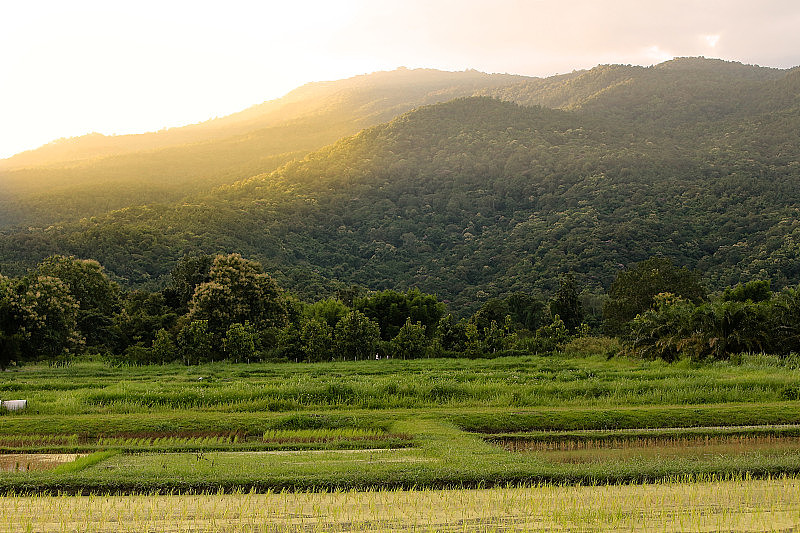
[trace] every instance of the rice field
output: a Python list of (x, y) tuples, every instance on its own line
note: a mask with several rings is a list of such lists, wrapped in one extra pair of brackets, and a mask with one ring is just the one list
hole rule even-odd
[(800, 480), (783, 477), (777, 479), (716, 481), (689, 483), (674, 482), (640, 485), (570, 486), (549, 485), (463, 490), (384, 490), (299, 493), (286, 492), (177, 495), (6, 496), (0, 509), (0, 532), (131, 532), (152, 531), (189, 532), (433, 532), (578, 532), (621, 532), (642, 531), (741, 532), (796, 531), (800, 526)]
[[(119, 369), (93, 361), (60, 368), (26, 366), (0, 374), (0, 390), (4, 397), (28, 399), (27, 411), (0, 413), (0, 462), (13, 465), (0, 473), (0, 493), (184, 495), (225, 492), (232, 496), (251, 493), (380, 491), (425, 488), (428, 498), (438, 489), (498, 489), (506, 485), (543, 487), (651, 483), (673, 480), (737, 479), (800, 475), (800, 369), (781, 367), (779, 359), (742, 357), (743, 364), (674, 364), (619, 358), (560, 356), (469, 360), (360, 361), (305, 364), (213, 364), (191, 367), (176, 365)], [(28, 460), (39, 454), (82, 454), (78, 459), (47, 471), (17, 466), (20, 453)], [(502, 530), (517, 527), (490, 522)]]
[(72, 462), (86, 454), (63, 454), (41, 453), (35, 453), (33, 454), (0, 454), (0, 471), (5, 472), (26, 472), (34, 470), (48, 470), (54, 468), (59, 465)]
[[(299, 364), (287, 363), (230, 364), (218, 363), (192, 367), (177, 365), (114, 368), (101, 363), (76, 363), (67, 368), (23, 367), (3, 374), (0, 380), (0, 396), (29, 400), (28, 413), (59, 415), (144, 413), (189, 410), (229, 413), (330, 411), (449, 408), (515, 408), (655, 406), (798, 401), (800, 369), (780, 366), (780, 358), (744, 358), (741, 366), (728, 363), (696, 365), (686, 362), (670, 365), (661, 362), (599, 357), (524, 356), (482, 360), (393, 360)], [(1, 413), (10, 419), (23, 413)]]

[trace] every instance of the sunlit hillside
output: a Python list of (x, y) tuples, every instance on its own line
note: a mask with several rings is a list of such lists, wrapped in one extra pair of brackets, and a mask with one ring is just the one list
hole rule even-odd
[(131, 205), (175, 201), (186, 196), (274, 169), (284, 163), (369, 126), (383, 122), (418, 106), (443, 101), (520, 81), (524, 77), (505, 75), (489, 75), (473, 71), (455, 72), (397, 69), (338, 81), (315, 83), (304, 86), (275, 101), (266, 102), (230, 116), (195, 125), (138, 135), (106, 136), (95, 134), (61, 141), (0, 161), (0, 227), (18, 225), (47, 225), (53, 222), (90, 216)]
[[(777, 289), (800, 277), (800, 192), (798, 71), (778, 71), (715, 61), (683, 60), (653, 68), (606, 67), (560, 79), (565, 89), (578, 83), (584, 96), (564, 97), (562, 110), (523, 106), (486, 97), (463, 98), (418, 109), (315, 152), (272, 173), (265, 173), (176, 204), (132, 207), (90, 219), (68, 222), (48, 229), (7, 232), (0, 240), (0, 253), (7, 272), (18, 272), (53, 252), (96, 258), (129, 286), (160, 286), (176, 260), (186, 252), (238, 252), (257, 259), (287, 287), (303, 295), (318, 296), (348, 283), (378, 289), (416, 286), (468, 309), (485, 298), (520, 290), (552, 290), (560, 273), (574, 272), (585, 289), (600, 293), (624, 266), (660, 254), (703, 272), (711, 289), (757, 278), (770, 278)], [(503, 99), (527, 101), (531, 87), (524, 84), (502, 90)], [(626, 82), (607, 73), (623, 71)]]

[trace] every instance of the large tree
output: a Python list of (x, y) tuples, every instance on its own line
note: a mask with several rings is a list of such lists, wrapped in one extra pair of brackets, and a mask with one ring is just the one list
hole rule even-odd
[(550, 309), (552, 317), (559, 316), (569, 331), (573, 332), (577, 330), (583, 320), (583, 310), (582, 305), (579, 299), (574, 277), (570, 274), (562, 277), (559, 281), (559, 287), (553, 299), (550, 303)]
[(685, 267), (677, 268), (668, 258), (654, 257), (638, 263), (633, 267), (618, 274), (609, 291), (609, 297), (603, 306), (604, 326), (607, 333), (620, 335), (624, 330), (624, 326), (638, 314), (651, 309), (654, 303), (654, 297), (661, 293), (669, 293), (697, 304), (706, 298), (706, 291), (701, 283), (699, 274)]
[(77, 327), (78, 305), (69, 292), (67, 285), (59, 279), (46, 276), (33, 276), (3, 283), (3, 301), (2, 308), (4, 336), (16, 350), (15, 356), (22, 360), (51, 360), (74, 353), (83, 345), (83, 339)]
[(78, 328), (89, 346), (100, 346), (111, 347), (113, 343), (113, 317), (120, 309), (120, 293), (118, 285), (109, 279), (100, 263), (94, 260), (86, 260), (58, 255), (54, 255), (46, 259), (39, 264), (36, 271), (39, 276), (47, 276), (59, 279), (65, 284), (71, 296), (79, 306), (77, 317)]
[(209, 332), (220, 347), (222, 339), (230, 326), (235, 323), (250, 323), (257, 331), (272, 327), (282, 327), (288, 323), (288, 312), (286, 299), (283, 292), (269, 275), (263, 272), (260, 264), (243, 258), (238, 254), (216, 256), (209, 272), (209, 280), (197, 286), (190, 303), (188, 317), (189, 321), (207, 320)]
[(426, 329), (427, 335), (432, 336), (440, 319), (444, 315), (445, 307), (436, 297), (430, 294), (422, 293), (419, 289), (413, 288), (404, 293), (392, 290), (387, 290), (356, 299), (353, 306), (379, 325), (382, 339), (388, 341), (395, 337), (409, 318), (413, 322), (420, 322)]

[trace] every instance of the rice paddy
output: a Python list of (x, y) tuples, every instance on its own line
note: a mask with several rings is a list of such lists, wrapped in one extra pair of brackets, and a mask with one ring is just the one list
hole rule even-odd
[(495, 532), (578, 531), (584, 532), (677, 531), (735, 531), (740, 532), (795, 531), (800, 525), (800, 480), (789, 478), (755, 480), (745, 478), (730, 481), (676, 482), (643, 485), (579, 486), (546, 485), (464, 490), (383, 490), (298, 493), (286, 492), (174, 495), (6, 496), (0, 509), (0, 532), (132, 532), (151, 531), (196, 532), (403, 532), (407, 531), (436, 532), (490, 531)]
[(63, 454), (41, 453), (35, 453), (33, 454), (0, 454), (0, 471), (5, 472), (27, 472), (33, 470), (48, 470), (54, 468), (59, 465), (75, 461), (79, 457), (86, 455), (84, 454)]
[[(113, 369), (101, 363), (81, 363), (63, 368), (25, 367), (1, 374), (0, 392), (29, 400), (26, 411), (0, 413), (0, 493), (7, 493), (0, 531), (46, 531), (87, 530), (216, 531), (598, 531), (662, 530), (737, 531), (791, 530), (800, 520), (796, 474), (800, 476), (800, 402), (793, 391), (800, 390), (800, 369), (781, 367), (779, 359), (742, 357), (743, 364), (674, 365), (621, 358), (534, 356), (487, 360), (429, 360), (302, 364), (221, 364)], [(74, 458), (45, 471), (33, 466), (36, 456)]]

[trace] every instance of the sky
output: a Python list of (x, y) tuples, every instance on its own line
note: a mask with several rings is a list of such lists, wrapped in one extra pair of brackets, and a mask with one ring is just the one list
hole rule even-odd
[(679, 56), (703, 56), (781, 68), (800, 66), (800, 3), (796, 0), (297, 0), (272, 1), (200, 0), (0, 0), (0, 159), (60, 138), (97, 132), (109, 135), (153, 131), (223, 116), (282, 95), (306, 82), (338, 79), (402, 66), (546, 76), (611, 63), (651, 65)]

